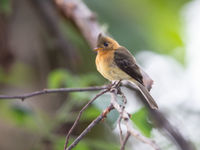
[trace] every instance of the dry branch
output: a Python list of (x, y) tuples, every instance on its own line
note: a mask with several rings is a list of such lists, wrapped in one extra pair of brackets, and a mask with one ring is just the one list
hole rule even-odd
[(70, 150), (77, 145), (82, 138), (97, 124), (106, 117), (107, 113), (104, 112), (110, 112), (114, 107), (111, 105), (107, 107), (101, 114), (102, 115), (99, 115), (96, 119), (92, 121), (88, 127), (79, 135), (69, 147), (64, 150)]
[(131, 132), (127, 132), (126, 136), (125, 137), (123, 142), (122, 142), (120, 150), (125, 150), (125, 146), (131, 134), (129, 133)]
[[(110, 92), (111, 92), (111, 103), (115, 109), (119, 112), (120, 116), (123, 120), (123, 121), (126, 126), (127, 132), (129, 133), (136, 138), (144, 143), (149, 145), (153, 148), (155, 149), (153, 150), (160, 150), (160, 148), (156, 145), (154, 141), (149, 139), (145, 137), (136, 130), (134, 129), (129, 116), (129, 113), (126, 112), (123, 107), (120, 106), (117, 101), (117, 90), (113, 88)], [(124, 147), (123, 144), (122, 147)]]
[(0, 99), (19, 99), (24, 100), (28, 98), (30, 98), (36, 96), (47, 94), (54, 93), (62, 93), (66, 92), (64, 93), (73, 92), (81, 92), (92, 91), (96, 91), (106, 89), (109, 87), (107, 86), (93, 86), (95, 87), (79, 88), (67, 88), (51, 89), (44, 89), (40, 91), (37, 91), (33, 92), (20, 95), (13, 96), (5, 95), (0, 95)]
[(94, 101), (100, 96), (104, 94), (110, 90), (108, 89), (104, 89), (106, 90), (102, 91), (99, 93), (92, 99), (82, 108), (77, 117), (73, 125), (67, 134), (66, 139), (65, 145), (64, 149), (66, 149), (69, 141), (69, 137), (73, 131), (74, 129), (77, 125), (84, 110), (86, 110), (90, 104)]
[(166, 119), (164, 114), (158, 110), (155, 110), (151, 109), (149, 105), (141, 93), (136, 89), (134, 85), (129, 82), (126, 82), (126, 81), (122, 83), (122, 86), (124, 86), (134, 91), (136, 91), (140, 101), (145, 105), (148, 110), (150, 116), (153, 121), (154, 121), (155, 125), (156, 126), (161, 129), (168, 133), (168, 138), (181, 150), (195, 150), (195, 149), (190, 142), (185, 138), (182, 135), (176, 127), (172, 126), (170, 122)]
[(92, 49), (93, 48), (96, 46), (96, 39), (98, 35), (98, 34), (102, 32), (102, 30), (99, 23), (98, 23), (96, 19), (96, 15), (88, 9), (88, 7), (82, 2), (84, 1), (76, 0), (54, 0), (56, 4), (66, 16), (68, 18), (72, 20), (80, 31), (84, 37), (88, 42), (88, 43)]
[[(172, 136), (174, 140), (175, 138), (176, 143), (179, 147), (182, 150), (194, 150), (194, 149), (190, 144), (180, 133), (176, 128), (172, 126), (161, 112), (157, 111), (151, 109), (146, 101), (141, 95), (139, 92), (138, 95), (141, 96), (140, 99), (148, 109), (152, 119), (153, 119), (158, 127), (163, 129), (169, 133), (171, 139)], [(50, 89), (46, 89), (39, 91), (37, 91), (21, 95), (13, 96), (4, 95), (0, 95), (0, 99), (20, 99), (22, 100), (36, 96), (53, 93), (70, 92), (80, 92), (95, 91), (102, 90), (106, 91), (111, 89), (110, 85), (106, 85), (102, 86), (98, 86), (83, 88), (70, 88)], [(129, 132), (138, 139), (150, 145), (156, 149), (157, 149), (157, 147), (154, 142), (144, 137), (133, 128), (130, 121), (128, 121), (129, 119), (129, 115), (116, 101), (116, 93), (115, 93), (117, 89), (113, 90), (115, 91), (111, 91), (112, 94), (111, 103), (114, 107), (120, 114), (120, 117), (122, 117)], [(130, 89), (137, 91), (137, 90), (134, 85), (133, 85), (128, 82), (122, 82), (122, 86), (128, 87)], [(105, 114), (103, 116), (108, 113), (110, 112), (106, 111), (101, 114)], [(84, 131), (83, 135), (85, 135), (86, 134), (88, 130)], [(80, 141), (80, 138), (78, 138), (77, 141)], [(91, 103), (89, 102), (87, 106), (86, 107)], [(96, 121), (92, 124), (96, 123)], [(68, 149), (70, 149), (70, 145)], [(101, 121), (102, 119), (99, 118)], [(82, 113), (78, 114), (81, 115), (81, 114)], [(88, 128), (91, 129), (91, 127)]]

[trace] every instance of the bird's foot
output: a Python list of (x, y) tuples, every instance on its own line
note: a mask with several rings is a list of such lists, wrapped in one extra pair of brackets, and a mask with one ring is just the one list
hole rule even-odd
[(117, 88), (121, 85), (121, 81), (123, 80), (116, 80), (118, 81), (114, 81), (113, 85), (116, 89)]

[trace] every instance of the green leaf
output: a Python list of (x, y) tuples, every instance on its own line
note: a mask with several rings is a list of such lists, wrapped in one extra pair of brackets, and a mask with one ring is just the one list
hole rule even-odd
[(58, 137), (60, 138), (54, 140), (54, 149), (57, 150), (63, 150), (64, 149), (65, 139), (66, 138), (62, 138)]
[(97, 77), (97, 73), (89, 73), (81, 75), (81, 77), (80, 84), (84, 86), (93, 85), (102, 85), (102, 82), (101, 77), (100, 79), (98, 75)]
[[(63, 150), (64, 149), (65, 139), (66, 138), (57, 138), (59, 139), (53, 141), (55, 141), (54, 149), (57, 150)], [(88, 145), (85, 141), (84, 139), (80, 141), (73, 149), (74, 150), (89, 150), (89, 146)], [(74, 141), (70, 139), (69, 141), (69, 145)]]
[(73, 100), (75, 100), (83, 102), (83, 101), (86, 102), (88, 101), (90, 97), (90, 93), (86, 92), (74, 92), (70, 93), (70, 95)]
[(144, 108), (142, 108), (138, 111), (132, 115), (131, 119), (133, 122), (142, 133), (144, 135), (148, 137), (152, 136), (151, 135), (151, 133), (153, 126), (152, 128), (152, 124), (149, 123), (148, 118), (148, 110), (147, 112), (146, 108), (142, 107)]
[(93, 85), (97, 85), (101, 83), (101, 80), (95, 75), (97, 74), (91, 73), (80, 75), (75, 75), (70, 73), (70, 72), (65, 69), (56, 69), (49, 74), (48, 79), (48, 84), (49, 88), (57, 88), (61, 86), (70, 87), (83, 87)]
[[(88, 145), (85, 141), (86, 140), (82, 140), (72, 149), (75, 150), (90, 150), (89, 146)], [(71, 139), (69, 142), (69, 145), (72, 144), (73, 141)]]
[(90, 105), (90, 107), (86, 109), (81, 118), (81, 120), (85, 120), (83, 121), (88, 120), (94, 120), (101, 112), (95, 107), (91, 107)]
[(10, 14), (11, 12), (11, 1), (9, 0), (0, 0), (0, 12), (5, 12), (3, 13)]
[(76, 78), (72, 76), (67, 70), (62, 69), (58, 69), (53, 71), (49, 74), (48, 79), (48, 87), (51, 88), (67, 87), (66, 86), (72, 87), (75, 84), (73, 83), (77, 81), (73, 79)]
[(36, 117), (34, 113), (33, 113), (31, 109), (25, 107), (20, 105), (14, 105), (4, 101), (0, 103), (1, 108), (0, 111), (0, 118), (9, 122), (17, 126), (22, 127), (23, 124), (23, 128), (31, 129), (32, 130), (36, 130), (37, 128), (37, 122), (35, 121), (35, 117)]

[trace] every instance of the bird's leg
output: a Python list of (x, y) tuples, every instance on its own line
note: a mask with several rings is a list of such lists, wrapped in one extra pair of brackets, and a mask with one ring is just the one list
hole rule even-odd
[(109, 84), (107, 85), (109, 86), (107, 86), (110, 91), (112, 88), (116, 88), (116, 84), (117, 85), (119, 81), (115, 81), (117, 80), (113, 81)]
[(116, 84), (116, 88), (118, 88), (121, 84), (122, 79), (121, 81), (121, 79), (117, 81)]
[(120, 86), (121, 82), (121, 80), (115, 80), (117, 81), (113, 81), (113, 82), (112, 85), (113, 83), (113, 88), (118, 88)]

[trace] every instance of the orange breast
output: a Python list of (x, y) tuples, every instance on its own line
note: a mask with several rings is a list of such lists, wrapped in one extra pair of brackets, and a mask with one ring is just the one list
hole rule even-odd
[(113, 63), (114, 51), (99, 51), (96, 58), (96, 65), (97, 69), (106, 79), (111, 80), (110, 78), (111, 78), (109, 74), (111, 68)]
[(114, 50), (111, 50), (107, 51), (99, 51), (96, 58), (96, 66), (98, 71), (107, 79), (111, 81), (113, 80), (128, 79), (131, 77), (127, 75), (127, 74), (117, 67), (117, 66), (114, 62)]

